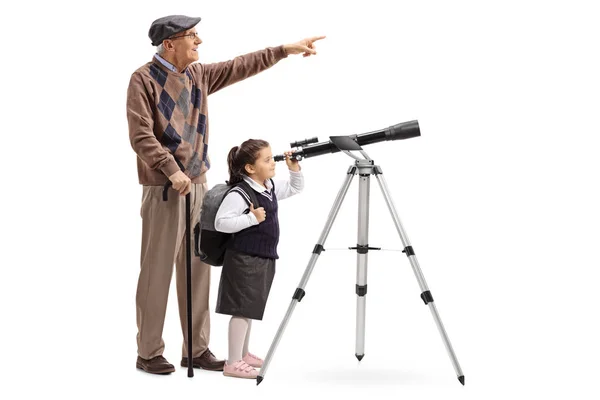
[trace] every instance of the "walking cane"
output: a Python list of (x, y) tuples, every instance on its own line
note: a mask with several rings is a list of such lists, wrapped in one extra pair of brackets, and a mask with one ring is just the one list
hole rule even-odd
[[(191, 209), (191, 196), (189, 192), (185, 198), (186, 204), (186, 272), (187, 312), (188, 338), (187, 336), (188, 364), (188, 377), (194, 377), (192, 350), (192, 310), (191, 287)], [(163, 191), (163, 201), (168, 201), (168, 189), (172, 186), (172, 182), (168, 181), (164, 186)]]

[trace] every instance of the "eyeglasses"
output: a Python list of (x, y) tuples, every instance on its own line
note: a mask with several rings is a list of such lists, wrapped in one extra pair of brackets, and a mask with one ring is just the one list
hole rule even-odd
[(193, 40), (197, 39), (196, 38), (200, 39), (200, 38), (197, 32), (193, 32), (195, 33), (185, 34), (187, 35), (176, 36), (168, 38), (168, 39), (172, 40), (180, 38), (189, 38)]

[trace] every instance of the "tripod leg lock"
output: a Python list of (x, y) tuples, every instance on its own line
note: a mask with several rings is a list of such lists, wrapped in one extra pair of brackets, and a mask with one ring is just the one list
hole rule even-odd
[(320, 244), (316, 244), (313, 250), (313, 253), (316, 254), (320, 255), (322, 251), (325, 251), (324, 247)]
[(409, 257), (412, 255), (416, 255), (415, 254), (414, 250), (412, 246), (407, 246), (402, 252), (406, 254), (408, 258)]
[(305, 291), (303, 289), (299, 288), (297, 288), (293, 296), (293, 299), (298, 300), (299, 303), (305, 295)]
[(430, 302), (434, 302), (432, 295), (430, 291), (426, 291), (422, 293), (420, 297), (421, 297), (425, 304), (426, 305)]
[(365, 296), (367, 293), (367, 285), (361, 286), (360, 287), (357, 283), (356, 288), (356, 294), (361, 297)]

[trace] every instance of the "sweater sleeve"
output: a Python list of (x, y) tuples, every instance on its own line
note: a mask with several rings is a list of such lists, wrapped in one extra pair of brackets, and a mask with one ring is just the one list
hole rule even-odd
[(287, 56), (282, 46), (268, 48), (241, 56), (228, 61), (203, 65), (204, 75), (208, 89), (208, 95), (216, 92), (234, 83), (238, 82), (255, 75), (269, 68)]
[(180, 169), (179, 168), (173, 157), (162, 145), (155, 136), (153, 131), (154, 121), (151, 104), (151, 97), (148, 89), (145, 84), (141, 73), (135, 72), (131, 77), (127, 93), (127, 116), (129, 128), (129, 136), (131, 145), (139, 158), (153, 170), (159, 169), (168, 177)]

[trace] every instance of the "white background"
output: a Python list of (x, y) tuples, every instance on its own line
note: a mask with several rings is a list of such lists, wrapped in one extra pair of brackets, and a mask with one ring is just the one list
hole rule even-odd
[[(2, 240), (0, 397), (5, 398), (255, 398), (360, 398), (487, 399), (598, 396), (598, 313), (600, 193), (598, 186), (600, 60), (598, 56), (599, 16), (588, 1), (329, 2), (323, 1), (224, 1), (20, 2), (2, 6), (2, 195)], [(368, 132), (417, 118), (422, 137), (370, 145), (364, 148), (381, 167), (466, 378), (466, 387), (459, 384), (406, 257), (396, 250), (402, 247), (374, 179), (371, 192), (370, 244), (393, 250), (369, 253), (366, 354), (360, 365), (354, 356), (356, 253), (333, 250), (322, 253), (262, 384), (224, 377), (218, 373), (197, 370), (192, 380), (179, 365), (181, 337), (173, 285), (164, 332), (166, 358), (178, 367), (170, 376), (154, 376), (135, 370), (135, 294), (139, 269), (141, 187), (137, 183), (135, 155), (128, 141), (125, 100), (130, 74), (155, 53), (146, 35), (152, 20), (171, 13), (200, 16), (201, 62), (223, 61), (244, 53), (317, 35), (328, 35), (317, 46), (317, 57), (291, 56), (264, 73), (210, 96), (210, 185), (226, 180), (226, 151), (250, 137), (270, 140), (274, 153), (282, 153), (293, 140)], [(264, 320), (253, 325), (251, 352), (265, 355), (310, 257), (352, 159), (340, 153), (304, 159), (305, 192), (281, 203), (280, 261)], [(357, 184), (355, 179), (325, 246), (333, 249), (356, 245)], [(226, 358), (228, 317), (213, 314), (211, 348), (218, 357)], [(213, 269), (211, 307), (214, 311), (220, 269)], [(279, 178), (288, 176), (284, 164), (278, 164)]]

